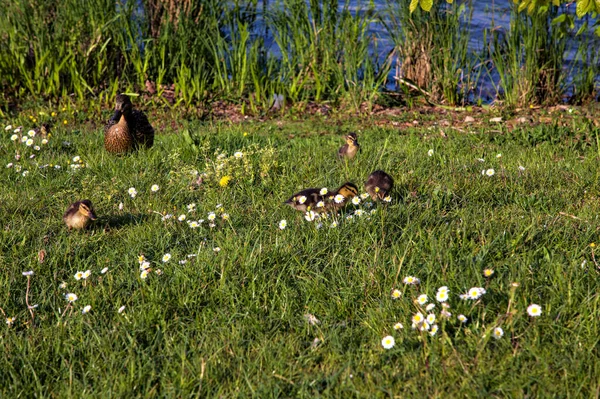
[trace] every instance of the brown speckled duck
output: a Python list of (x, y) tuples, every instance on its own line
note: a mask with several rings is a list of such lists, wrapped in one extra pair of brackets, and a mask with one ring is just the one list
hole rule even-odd
[(69, 230), (74, 229), (84, 229), (88, 225), (90, 221), (95, 220), (97, 218), (92, 205), (91, 201), (86, 199), (87, 200), (77, 201), (71, 204), (67, 209), (63, 216), (63, 220), (67, 226)]
[(386, 197), (393, 187), (394, 181), (390, 175), (383, 171), (377, 170), (370, 174), (364, 186), (366, 192), (370, 195), (373, 200), (382, 200)]
[(104, 145), (107, 151), (113, 153), (125, 153), (136, 149), (140, 146), (144, 146), (148, 148), (152, 147), (154, 140), (154, 129), (143, 112), (138, 110), (134, 110), (131, 101), (127, 95), (119, 94), (116, 98), (115, 112), (111, 118), (107, 123), (105, 128)]
[(319, 188), (310, 188), (301, 191), (291, 196), (285, 203), (295, 209), (304, 212), (311, 210), (317, 212), (321, 212), (325, 211), (325, 195), (320, 193), (324, 192), (327, 195), (327, 189)]
[(345, 136), (346, 144), (339, 148), (338, 153), (338, 157), (341, 159), (346, 158), (353, 159), (360, 149), (360, 145), (358, 144), (357, 137), (356, 133), (350, 133)]
[(328, 210), (337, 210), (342, 208), (346, 206), (351, 199), (358, 195), (358, 189), (356, 185), (350, 182), (346, 182), (335, 191), (328, 195), (328, 201), (327, 206)]

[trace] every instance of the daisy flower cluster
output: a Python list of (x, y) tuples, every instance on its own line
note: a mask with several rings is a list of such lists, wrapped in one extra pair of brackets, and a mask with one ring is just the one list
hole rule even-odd
[[(460, 313), (454, 316), (450, 306), (451, 290), (446, 286), (440, 286), (433, 297), (423, 292), (419, 293), (420, 279), (413, 276), (407, 276), (402, 280), (406, 288), (404, 294), (398, 287), (391, 291), (391, 300), (400, 300), (410, 290), (414, 295), (409, 295), (416, 310), (410, 317), (410, 323), (411, 329), (419, 333), (434, 336), (449, 323), (454, 324), (456, 328), (469, 323), (469, 317)], [(480, 299), (487, 293), (486, 289), (479, 287), (471, 287), (466, 293), (460, 294), (459, 298), (465, 301), (476, 301)], [(527, 314), (533, 318), (542, 316), (542, 307), (536, 304), (532, 304), (527, 307)], [(491, 327), (491, 336), (500, 340), (504, 335), (504, 329), (499, 325)], [(395, 338), (390, 335), (383, 338), (381, 345), (386, 349), (391, 349), (395, 344)], [(405, 329), (402, 322), (398, 321), (392, 327), (396, 331)], [(489, 278), (493, 273), (493, 269), (485, 269), (484, 275)], [(475, 302), (467, 308), (471, 310), (480, 303)], [(458, 308), (465, 308), (459, 302)]]
[(186, 204), (186, 211), (182, 211), (177, 214), (155, 212), (161, 215), (161, 220), (165, 222), (168, 221), (174, 221), (187, 224), (189, 228), (196, 229), (207, 225), (211, 230), (230, 222), (231, 218), (230, 214), (226, 212), (222, 204), (217, 204), (214, 210), (209, 211), (204, 215), (200, 216), (195, 203)]
[[(342, 221), (349, 222), (360, 220), (371, 220), (371, 216), (376, 214), (378, 211), (366, 192), (360, 195), (353, 197), (349, 202), (348, 206), (341, 212), (334, 212), (328, 213), (322, 211), (328, 204), (324, 201), (319, 201), (313, 209), (309, 209), (304, 215), (304, 219), (309, 222), (314, 222), (317, 229), (322, 228), (326, 222), (329, 228), (335, 228), (339, 226)], [(348, 200), (342, 195), (338, 194), (327, 199), (328, 203), (342, 204)], [(278, 224), (279, 230), (284, 230), (288, 225), (287, 220), (281, 220)], [(325, 196), (330, 192), (327, 188), (321, 188), (320, 195)], [(308, 199), (302, 195), (297, 201), (302, 204)], [(391, 202), (391, 197), (387, 196), (383, 201), (387, 203)]]
[(37, 164), (29, 165), (27, 163), (35, 159), (44, 146), (48, 144), (48, 138), (52, 135), (48, 134), (47, 138), (42, 136), (32, 129), (26, 131), (22, 126), (15, 127), (12, 125), (7, 125), (4, 129), (7, 134), (9, 139), (13, 144), (15, 152), (14, 162), (9, 162), (6, 167), (23, 176), (27, 176), (29, 173), (28, 167), (31, 168), (37, 166)]
[[(144, 255), (140, 255), (138, 258), (140, 277), (141, 280), (146, 280), (150, 274), (150, 273), (154, 272), (155, 274), (159, 276), (163, 274), (162, 269), (158, 268), (153, 269), (151, 263)], [(171, 253), (167, 253), (163, 255), (161, 260), (163, 264), (168, 263), (171, 259)]]
[[(257, 144), (252, 144), (235, 151), (231, 154), (217, 147), (212, 156), (207, 155), (203, 171), (199, 173), (196, 181), (196, 185), (204, 184), (208, 182), (223, 188), (231, 186), (234, 183), (239, 181), (252, 182), (258, 179), (270, 179), (273, 170), (278, 166), (278, 162), (276, 158), (277, 151), (271, 146), (261, 147)], [(210, 142), (205, 142), (202, 146), (202, 150), (207, 152), (210, 147)]]

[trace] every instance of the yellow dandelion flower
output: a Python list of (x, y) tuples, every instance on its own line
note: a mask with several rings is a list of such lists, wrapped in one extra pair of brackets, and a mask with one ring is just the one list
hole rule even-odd
[(223, 187), (227, 186), (231, 180), (231, 177), (229, 176), (224, 176), (220, 179), (219, 184), (222, 188)]

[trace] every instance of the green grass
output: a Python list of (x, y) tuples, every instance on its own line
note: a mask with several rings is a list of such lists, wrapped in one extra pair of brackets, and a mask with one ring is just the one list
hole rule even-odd
[[(589, 243), (598, 241), (598, 132), (577, 119), (568, 127), (546, 126), (513, 130), (445, 130), (446, 139), (436, 129), (379, 128), (372, 120), (348, 121), (321, 119), (301, 122), (251, 122), (240, 125), (188, 123), (186, 134), (167, 128), (159, 132), (154, 148), (118, 158), (103, 151), (101, 124), (59, 127), (39, 152), (10, 141), (11, 132), (0, 130), (0, 308), (16, 322), (0, 326), (0, 343), (5, 352), (0, 361), (0, 397), (493, 397), (598, 396), (600, 376), (598, 346), (600, 286)], [(343, 214), (336, 229), (326, 220), (320, 230), (282, 202), (301, 188), (326, 186), (332, 189), (349, 179), (361, 186), (369, 173), (381, 167), (397, 180), (391, 205), (376, 205), (377, 213), (348, 221)], [(440, 331), (433, 337), (411, 329), (411, 316), (419, 309), (412, 300), (424, 292), (432, 299), (439, 286), (449, 286), (452, 317), (443, 321), (436, 306)], [(88, 231), (68, 233), (60, 218), (70, 201), (91, 198), (100, 217)], [(356, 128), (363, 150), (356, 160), (345, 165), (334, 158), (344, 133)], [(206, 219), (219, 203), (231, 219), (193, 229), (174, 219), (163, 221), (160, 213), (187, 214), (189, 219)], [(142, 254), (164, 273), (141, 280), (137, 256)], [(474, 286), (488, 289), (479, 302), (463, 301), (457, 296)], [(27, 269), (36, 272), (30, 279), (29, 304), (36, 305), (33, 322), (26, 305)], [(530, 319), (525, 310), (532, 302), (542, 306), (543, 316)], [(0, 123), (24, 126), (25, 133), (32, 124), (23, 115)], [(382, 348), (381, 339), (393, 334), (397, 344), (390, 351)], [(421, 279), (420, 286), (403, 286), (402, 279), (410, 274)], [(93, 274), (84, 282), (73, 279), (76, 272), (90, 269)], [(79, 156), (87, 167), (69, 171), (74, 156)], [(491, 337), (491, 330), (500, 325), (506, 334), (499, 341)], [(76, 293), (80, 298), (67, 309), (66, 292)], [(314, 314), (321, 322), (311, 327), (302, 316)], [(233, 179), (223, 188), (217, 182), (224, 173)], [(194, 171), (208, 173), (199, 186)], [(390, 293), (398, 287), (404, 294), (394, 301)], [(488, 267), (496, 271), (489, 280), (481, 272)], [(455, 320), (458, 313), (470, 318), (465, 325)], [(496, 171), (491, 178), (480, 173), (490, 167)], [(289, 221), (286, 230), (277, 229), (281, 219)], [(21, 172), (5, 166), (10, 162), (21, 165)], [(61, 165), (62, 169), (38, 168), (44, 164)], [(43, 264), (38, 261), (38, 251), (47, 251)], [(139, 192), (134, 199), (127, 194), (130, 186)], [(163, 265), (161, 258), (168, 252), (173, 258)], [(393, 331), (396, 321), (404, 324), (404, 330)], [(80, 312), (86, 304), (93, 308), (87, 315)], [(155, 194), (149, 190), (154, 183), (161, 187)], [(185, 208), (195, 202), (195, 213)]]

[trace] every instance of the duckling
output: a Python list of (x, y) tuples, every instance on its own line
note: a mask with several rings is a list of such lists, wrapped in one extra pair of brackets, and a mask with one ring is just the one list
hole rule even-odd
[(154, 129), (143, 112), (138, 110), (134, 110), (131, 101), (128, 96), (121, 94), (116, 97), (115, 112), (105, 127), (104, 146), (108, 152), (117, 153), (124, 153), (138, 148), (138, 146), (143, 145), (147, 148), (152, 147), (154, 140)]
[(358, 189), (356, 185), (350, 182), (346, 182), (335, 191), (329, 194), (327, 206), (327, 210), (337, 210), (342, 208), (346, 206), (349, 201), (358, 194)]
[(67, 209), (63, 216), (63, 220), (66, 224), (69, 230), (73, 229), (84, 229), (88, 225), (91, 220), (96, 220), (96, 215), (93, 208), (91, 201), (86, 199), (87, 200), (77, 201), (71, 204)]
[[(301, 191), (291, 196), (285, 203), (295, 209), (304, 212), (311, 210), (318, 212), (323, 212), (326, 210), (325, 203), (327, 190), (322, 188), (310, 188)], [(323, 192), (326, 194), (321, 194)]]
[(358, 142), (356, 133), (351, 133), (345, 136), (346, 144), (340, 147), (338, 151), (338, 156), (340, 159), (344, 158), (353, 159), (357, 153), (360, 149), (360, 146)]
[(367, 180), (364, 185), (365, 191), (370, 195), (373, 200), (377, 200), (378, 199), (383, 200), (391, 190), (393, 187), (394, 181), (392, 177), (388, 174), (381, 170), (377, 170), (370, 174)]

